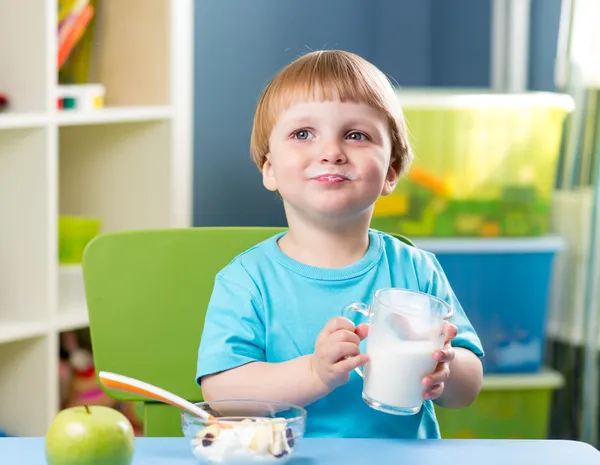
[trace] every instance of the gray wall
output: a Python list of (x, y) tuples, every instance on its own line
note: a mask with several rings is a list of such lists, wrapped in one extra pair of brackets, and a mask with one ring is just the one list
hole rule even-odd
[[(310, 49), (338, 48), (356, 52), (374, 63), (402, 86), (465, 86), (484, 87), (489, 84), (489, 54), (490, 0), (305, 0), (299, 3), (288, 0), (196, 0), (195, 26), (195, 59), (194, 224), (199, 226), (218, 225), (286, 225), (279, 199), (263, 188), (258, 171), (249, 158), (249, 140), (254, 109), (259, 93), (270, 77), (291, 60)], [(532, 47), (536, 60), (532, 67), (532, 83), (547, 87), (548, 66), (553, 27), (545, 24), (532, 27)], [(534, 0), (534, 7), (544, 21), (551, 24), (556, 11), (545, 2), (559, 4), (561, 0)]]
[[(370, 2), (375, 8), (373, 31), (374, 42), (373, 47), (366, 58), (371, 61), (402, 86), (416, 86), (429, 85), (431, 78), (431, 54), (432, 44), (430, 35), (432, 0), (417, 1), (409, 0), (375, 0)], [(300, 40), (306, 40), (309, 34), (308, 30)], [(340, 34), (347, 33), (344, 28), (340, 25)]]
[(555, 91), (554, 78), (554, 63), (558, 38), (561, 4), (561, 0), (532, 0), (531, 10), (531, 15), (532, 19), (531, 24), (529, 53), (530, 57), (529, 66), (529, 87), (534, 90), (549, 91)]
[(490, 49), (491, 1), (487, 0), (433, 0), (431, 28), (429, 32), (432, 38), (434, 45), (431, 51), (431, 84), (435, 86), (450, 87), (488, 87), (490, 80)]

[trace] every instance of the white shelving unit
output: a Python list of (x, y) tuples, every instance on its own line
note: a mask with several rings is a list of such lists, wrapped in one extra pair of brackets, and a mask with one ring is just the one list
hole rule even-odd
[(11, 107), (0, 115), (0, 428), (13, 435), (32, 436), (43, 435), (59, 408), (58, 350), (61, 331), (87, 327), (88, 321), (86, 308), (61, 308), (58, 253), (58, 215), (82, 215), (101, 218), (103, 231), (165, 227), (187, 227), (191, 225), (193, 41), (193, 0), (98, 0), (96, 81), (106, 85), (105, 109), (85, 113), (57, 109), (56, 99), (57, 83), (57, 2), (50, 0), (0, 1), (0, 92), (8, 95)]

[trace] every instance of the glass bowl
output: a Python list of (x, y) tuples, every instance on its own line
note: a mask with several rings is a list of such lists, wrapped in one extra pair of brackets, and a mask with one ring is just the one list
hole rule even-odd
[(216, 418), (209, 420), (205, 420), (185, 411), (181, 413), (182, 430), (185, 437), (189, 439), (193, 455), (201, 461), (226, 464), (271, 461), (283, 463), (290, 458), (305, 432), (306, 410), (290, 403), (259, 400), (249, 400), (237, 399), (202, 402), (195, 404)]

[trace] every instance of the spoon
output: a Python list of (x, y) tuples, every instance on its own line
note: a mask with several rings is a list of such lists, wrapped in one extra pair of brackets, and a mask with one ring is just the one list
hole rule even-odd
[(148, 383), (132, 378), (114, 373), (104, 371), (100, 371), (98, 375), (103, 385), (108, 388), (120, 391), (143, 396), (155, 400), (165, 403), (189, 412), (207, 421), (213, 420), (216, 418), (196, 405), (168, 391)]

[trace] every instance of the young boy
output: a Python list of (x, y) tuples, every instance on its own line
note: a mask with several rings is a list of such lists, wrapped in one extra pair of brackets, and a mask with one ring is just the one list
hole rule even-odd
[[(289, 229), (240, 254), (217, 275), (207, 314), (198, 356), (197, 379), (206, 400), (248, 398), (290, 402), (308, 409), (306, 436), (420, 438), (440, 438), (432, 401), (449, 408), (463, 408), (477, 397), (482, 383), (481, 344), (455, 296), (435, 256), (406, 244), (386, 234), (370, 229), (373, 206), (379, 196), (391, 193), (412, 159), (402, 112), (392, 86), (381, 71), (355, 54), (333, 50), (308, 53), (284, 68), (265, 89), (257, 107), (251, 141), (252, 156), (262, 173), (264, 186), (282, 197)], [(369, 408), (361, 399), (362, 380), (353, 370), (369, 360), (360, 342), (368, 335), (365, 323), (357, 326), (341, 316), (343, 308), (352, 302), (371, 302), (375, 290), (390, 287), (402, 287), (430, 293), (448, 302), (454, 309), (445, 347), (433, 355), (438, 364), (434, 374), (423, 379), (424, 405), (417, 415), (395, 416)]]

